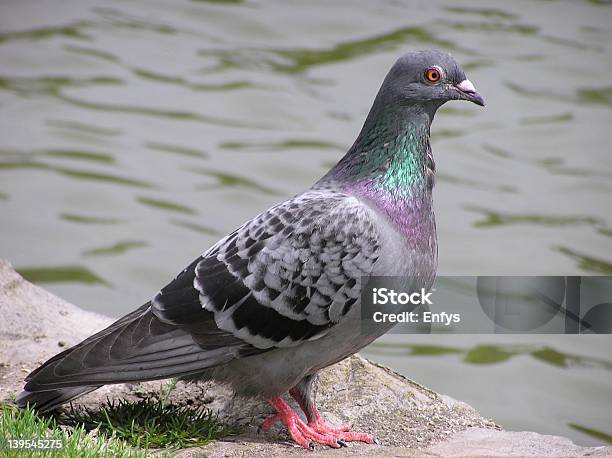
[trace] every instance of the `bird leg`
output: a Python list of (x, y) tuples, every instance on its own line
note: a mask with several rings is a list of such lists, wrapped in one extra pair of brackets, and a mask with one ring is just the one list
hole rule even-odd
[(345, 423), (339, 427), (335, 427), (328, 424), (323, 418), (317, 408), (312, 399), (312, 380), (305, 380), (305, 383), (300, 383), (289, 391), (291, 395), (300, 406), (306, 416), (308, 422), (308, 426), (317, 432), (322, 434), (335, 436), (339, 442), (345, 442), (358, 441), (372, 444), (377, 442), (373, 436), (369, 434), (349, 431), (350, 427), (350, 423)]
[(312, 449), (312, 441), (327, 445), (334, 448), (346, 446), (346, 442), (359, 441), (371, 444), (379, 442), (372, 435), (364, 433), (350, 432), (350, 425), (347, 423), (339, 427), (333, 427), (325, 422), (312, 400), (312, 388), (313, 376), (308, 376), (293, 388), (289, 392), (299, 405), (306, 417), (307, 423), (300, 419), (293, 409), (280, 397), (269, 401), (278, 413), (266, 419), (261, 426), (262, 431), (268, 431), (276, 422), (281, 421), (287, 428), (292, 439), (301, 446)]
[(275, 422), (280, 421), (286, 426), (290, 436), (297, 444), (307, 449), (313, 450), (314, 446), (313, 441), (329, 446), (333, 448), (338, 448), (345, 444), (336, 437), (330, 434), (323, 434), (316, 431), (306, 424), (282, 398), (282, 396), (268, 402), (277, 410), (277, 414), (267, 419), (262, 426), (263, 431), (268, 430)]

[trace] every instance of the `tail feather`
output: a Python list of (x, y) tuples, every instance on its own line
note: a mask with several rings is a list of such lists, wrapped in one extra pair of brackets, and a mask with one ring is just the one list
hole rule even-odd
[(111, 384), (152, 380), (200, 374), (206, 369), (225, 363), (235, 358), (261, 351), (232, 336), (222, 334), (216, 326), (213, 314), (202, 309), (197, 324), (199, 333), (195, 335), (180, 326), (162, 321), (152, 311), (151, 304), (148, 303), (93, 336), (53, 357), (27, 376), (24, 390), (17, 399), (17, 403), (21, 408), (29, 404), (39, 410), (51, 410), (62, 404), (94, 390), (105, 384)]
[(101, 386), (81, 386), (79, 387), (64, 388), (55, 390), (33, 392), (25, 390), (18, 395), (16, 402), (19, 408), (25, 408), (29, 406), (41, 412), (52, 410), (58, 406), (99, 388)]

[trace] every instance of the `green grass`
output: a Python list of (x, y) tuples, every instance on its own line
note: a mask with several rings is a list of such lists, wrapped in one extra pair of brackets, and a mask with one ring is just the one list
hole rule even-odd
[(181, 406), (168, 401), (169, 396), (176, 386), (176, 380), (172, 380), (165, 389), (161, 386), (158, 399), (147, 398), (137, 401), (118, 400), (113, 401), (108, 400), (101, 408), (93, 409), (71, 410), (65, 421), (68, 425), (82, 426), (88, 431), (95, 430), (110, 437), (116, 437), (135, 447), (142, 448), (157, 448), (170, 447), (176, 449), (207, 445), (211, 440), (237, 433), (233, 430), (220, 425), (215, 414), (205, 407)]
[[(136, 450), (123, 441), (93, 432), (88, 433), (83, 427), (76, 427), (68, 429), (59, 428), (54, 418), (42, 418), (30, 409), (22, 410), (10, 405), (0, 405), (0, 456), (7, 457), (73, 457), (86, 458), (107, 457), (130, 458), (144, 458), (152, 455), (144, 451)], [(62, 448), (36, 450), (23, 448), (15, 449), (9, 448), (8, 439), (22, 439), (29, 440), (46, 439), (60, 441)]]
[[(205, 445), (217, 438), (237, 434), (236, 430), (220, 425), (215, 414), (205, 407), (181, 406), (167, 400), (177, 382), (171, 382), (166, 389), (162, 388), (158, 397), (144, 399), (136, 401), (122, 400), (114, 401), (108, 400), (101, 407), (77, 409), (71, 407), (69, 412), (58, 417), (40, 416), (30, 408), (21, 410), (13, 406), (0, 404), (0, 456), (15, 457), (19, 456), (54, 457), (103, 457), (136, 458), (152, 456), (165, 456), (178, 449)], [(62, 441), (62, 448), (51, 450), (11, 450), (7, 448), (9, 439), (50, 439)]]
[(234, 430), (222, 426), (218, 423), (216, 415), (204, 407), (180, 406), (173, 403), (164, 403), (163, 399), (159, 400), (147, 398), (135, 402), (123, 400), (109, 401), (99, 409), (70, 410), (66, 423), (70, 425), (83, 425), (87, 431), (96, 429), (102, 434), (116, 437), (135, 447), (142, 448), (160, 448), (164, 447), (183, 448), (206, 445), (213, 439), (235, 434)]

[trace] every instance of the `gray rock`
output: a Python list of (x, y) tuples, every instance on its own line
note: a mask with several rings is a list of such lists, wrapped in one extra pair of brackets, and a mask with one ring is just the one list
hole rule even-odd
[[(241, 427), (243, 435), (212, 443), (205, 447), (181, 450), (179, 456), (208, 456), (212, 457), (305, 455), (309, 457), (332, 456), (527, 456), (612, 456), (612, 447), (580, 447), (565, 438), (528, 432), (506, 432), (493, 422), (480, 416), (476, 410), (464, 403), (434, 392), (385, 367), (355, 355), (324, 371), (320, 377), (317, 395), (321, 410), (331, 423), (351, 421), (355, 429), (374, 433), (382, 442), (381, 447), (351, 442), (348, 448), (333, 450), (320, 446), (314, 453), (295, 447), (280, 428), (276, 427), (268, 434), (258, 434), (257, 429), (264, 417), (272, 412), (265, 402), (235, 397), (226, 387), (208, 383), (198, 385), (180, 384), (170, 397), (177, 403), (202, 403), (219, 412), (221, 421)], [(48, 358), (109, 324), (112, 319), (79, 308), (26, 281), (14, 271), (8, 262), (0, 260), (0, 399), (5, 402), (20, 391), (26, 374)], [(146, 396), (158, 396), (161, 381), (131, 385), (106, 386), (82, 398), (75, 405), (94, 407), (109, 397), (137, 399)]]
[(456, 434), (448, 440), (429, 447), (427, 451), (441, 456), (450, 457), (480, 456), (503, 457), (577, 457), (591, 456), (595, 457), (612, 456), (612, 447), (608, 446), (596, 447), (581, 447), (573, 443), (570, 439), (558, 436), (540, 434), (533, 432), (498, 431), (489, 429), (473, 428)]

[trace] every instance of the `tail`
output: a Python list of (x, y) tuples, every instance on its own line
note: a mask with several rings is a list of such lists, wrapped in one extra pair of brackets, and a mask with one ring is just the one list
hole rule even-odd
[(41, 412), (52, 410), (69, 401), (70, 401), (99, 388), (101, 386), (85, 386), (81, 387), (76, 387), (59, 389), (46, 391), (32, 392), (25, 390), (18, 395), (16, 402), (19, 408), (32, 407)]
[(244, 352), (244, 342), (232, 337), (223, 336), (216, 326), (213, 314), (202, 309), (198, 302), (198, 318), (192, 318), (191, 326), (197, 333), (159, 319), (152, 311), (150, 302), (75, 346), (53, 357), (27, 376), (23, 393), (18, 396), (17, 403), (20, 407), (30, 406), (42, 411), (51, 410), (67, 402), (107, 384), (144, 381), (201, 374), (205, 369), (228, 362)]
[(41, 412), (53, 410), (63, 404), (97, 389), (103, 385), (74, 386), (52, 389), (44, 389), (45, 379), (49, 379), (48, 372), (89, 344), (100, 340), (105, 336), (111, 335), (133, 321), (149, 308), (149, 302), (134, 312), (113, 323), (108, 327), (77, 345), (66, 350), (51, 358), (27, 376), (25, 389), (17, 396), (16, 403), (19, 408), (31, 407)]

